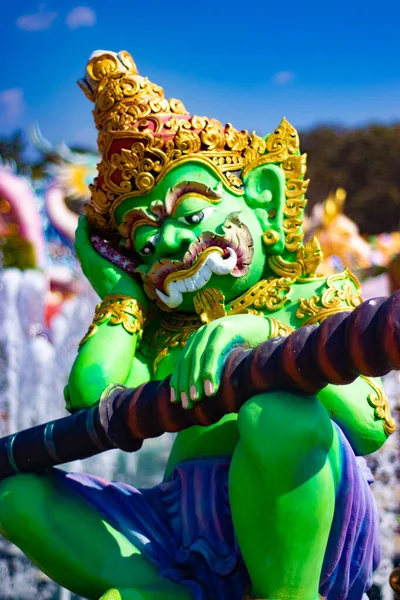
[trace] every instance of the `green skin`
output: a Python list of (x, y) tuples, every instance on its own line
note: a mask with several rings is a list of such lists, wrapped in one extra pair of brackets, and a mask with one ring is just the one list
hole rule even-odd
[[(211, 427), (193, 427), (178, 434), (169, 458), (165, 478), (184, 459), (208, 456), (231, 456), (229, 493), (235, 531), (252, 583), (254, 596), (270, 600), (317, 600), (320, 573), (335, 506), (335, 492), (341, 476), (340, 444), (331, 420), (336, 421), (344, 431), (356, 454), (365, 455), (378, 449), (387, 440), (382, 420), (377, 419), (366, 399), (372, 388), (362, 379), (343, 387), (328, 386), (316, 397), (282, 391), (261, 394), (248, 400), (238, 414), (228, 415)], [(120, 533), (103, 520), (99, 514), (79, 497), (58, 488), (50, 477), (26, 474), (12, 477), (0, 483), (0, 531), (53, 579), (78, 594), (91, 599), (124, 600), (186, 600), (192, 597), (188, 589), (159, 577), (156, 568)], [(103, 323), (81, 349), (72, 369), (68, 386), (71, 405), (75, 410), (95, 404), (108, 383), (121, 383), (130, 387), (171, 374), (171, 399), (189, 408), (207, 394), (214, 395), (218, 388), (223, 356), (239, 340), (254, 347), (270, 337), (270, 313), (264, 310), (265, 319), (252, 315), (227, 316), (205, 325), (191, 335), (185, 347), (172, 348), (152, 374), (155, 353), (143, 355), (136, 334), (128, 334), (123, 327)], [(181, 260), (190, 243), (204, 231), (222, 232), (222, 225), (228, 215), (237, 212), (252, 234), (255, 253), (248, 272), (242, 277), (213, 275), (206, 287), (218, 287), (224, 294), (227, 302), (241, 295), (259, 280), (273, 275), (267, 264), (268, 252), (283, 253), (282, 212), (285, 182), (281, 170), (275, 164), (254, 167), (245, 178), (245, 195), (237, 196), (224, 187), (221, 202), (213, 204), (196, 196), (185, 198), (173, 216), (169, 216), (157, 230), (145, 224), (137, 229), (134, 242), (136, 251), (141, 252), (154, 233), (159, 234), (154, 254), (141, 257), (144, 272), (161, 258)], [(151, 305), (140, 284), (98, 255), (89, 244), (87, 219), (82, 218), (77, 231), (76, 246), (85, 274), (101, 297), (114, 293), (122, 293), (137, 299), (147, 308)], [(150, 194), (125, 200), (116, 213), (120, 223), (124, 213), (133, 208), (148, 208), (153, 201), (164, 199), (169, 187), (185, 181), (199, 182), (216, 189), (220, 182), (217, 175), (203, 163), (190, 161), (173, 168)], [(326, 288), (324, 279), (294, 284), (287, 304), (272, 316), (295, 328), (302, 325), (295, 315), (299, 297), (308, 298)], [(271, 228), (279, 232), (280, 240), (268, 249), (262, 243), (262, 232)], [(179, 310), (193, 312), (193, 293), (186, 293)], [(191, 225), (185, 218), (207, 208), (202, 221)], [(144, 333), (143, 346), (160, 319), (160, 312)]]

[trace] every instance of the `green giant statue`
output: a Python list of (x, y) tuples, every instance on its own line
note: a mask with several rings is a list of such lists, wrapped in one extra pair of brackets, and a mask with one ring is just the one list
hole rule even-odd
[[(91, 56), (81, 86), (93, 104), (101, 159), (86, 216), (80, 219), (75, 244), (85, 274), (102, 300), (79, 350), (66, 390), (67, 408), (71, 413), (90, 406), (119, 386), (133, 387), (170, 375), (170, 401), (192, 411), (204, 397), (212, 398), (219, 390), (224, 360), (238, 344), (253, 348), (271, 337), (284, 336), (305, 325), (319, 324), (330, 315), (355, 308), (361, 303), (359, 284), (349, 270), (326, 277), (318, 275), (321, 253), (316, 239), (304, 246), (302, 227), (306, 188), (306, 157), (300, 153), (297, 131), (284, 119), (275, 131), (264, 138), (205, 117), (191, 116), (178, 99), (165, 100), (162, 88), (139, 75), (130, 54), (98, 51)], [(317, 396), (281, 389), (253, 395), (240, 409), (210, 426), (193, 426), (177, 434), (161, 484), (145, 491), (92, 476), (53, 469), (43, 474), (17, 474), (0, 482), (0, 531), (53, 579), (78, 594), (94, 600), (236, 600), (255, 598), (269, 600), (361, 600), (379, 560), (378, 517), (369, 485), (368, 470), (361, 457), (378, 449), (395, 429), (380, 382), (363, 376), (346, 386), (326, 385)]]

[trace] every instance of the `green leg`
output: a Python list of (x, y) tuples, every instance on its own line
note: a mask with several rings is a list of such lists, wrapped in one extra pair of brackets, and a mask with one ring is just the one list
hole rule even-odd
[(112, 527), (79, 496), (62, 489), (47, 476), (24, 474), (8, 478), (0, 483), (0, 533), (20, 548), (38, 567), (59, 584), (86, 598), (97, 600), (111, 588), (121, 589), (121, 600), (190, 600), (191, 594), (187, 589), (159, 577), (156, 568), (119, 532)]
[(316, 398), (288, 392), (273, 392), (253, 397), (241, 409), (238, 420), (240, 439), (234, 454), (230, 471), (229, 491), (235, 532), (252, 581), (253, 595), (270, 600), (317, 600), (320, 575), (335, 506), (335, 490), (340, 478), (340, 447), (338, 438), (327, 413)]

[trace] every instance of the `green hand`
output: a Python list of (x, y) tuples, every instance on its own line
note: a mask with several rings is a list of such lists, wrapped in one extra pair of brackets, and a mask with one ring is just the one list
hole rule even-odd
[(127, 273), (100, 255), (93, 247), (90, 241), (90, 230), (86, 215), (79, 218), (75, 241), (75, 248), (82, 267), (83, 272), (91, 284), (94, 289), (103, 300), (106, 295), (120, 293), (133, 297), (147, 306), (147, 301), (140, 285)]
[(171, 379), (171, 402), (182, 402), (182, 406), (188, 409), (192, 408), (194, 403), (200, 400), (205, 396), (213, 396), (218, 390), (220, 383), (220, 377), (225, 359), (234, 346), (246, 344), (253, 348), (269, 338), (271, 329), (268, 319), (252, 315), (236, 315), (222, 318), (203, 326), (190, 337), (175, 366)]

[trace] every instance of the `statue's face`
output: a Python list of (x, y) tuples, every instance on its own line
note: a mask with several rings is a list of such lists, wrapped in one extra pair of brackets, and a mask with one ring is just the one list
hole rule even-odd
[(126, 200), (116, 211), (116, 218), (127, 245), (134, 253), (147, 295), (162, 308), (194, 312), (193, 300), (198, 291), (208, 288), (217, 288), (224, 294), (226, 303), (242, 294), (262, 278), (266, 263), (266, 254), (262, 241), (263, 227), (259, 222), (253, 209), (246, 204), (246, 195), (238, 196), (228, 190), (215, 172), (203, 163), (192, 161), (177, 166), (147, 195)]

